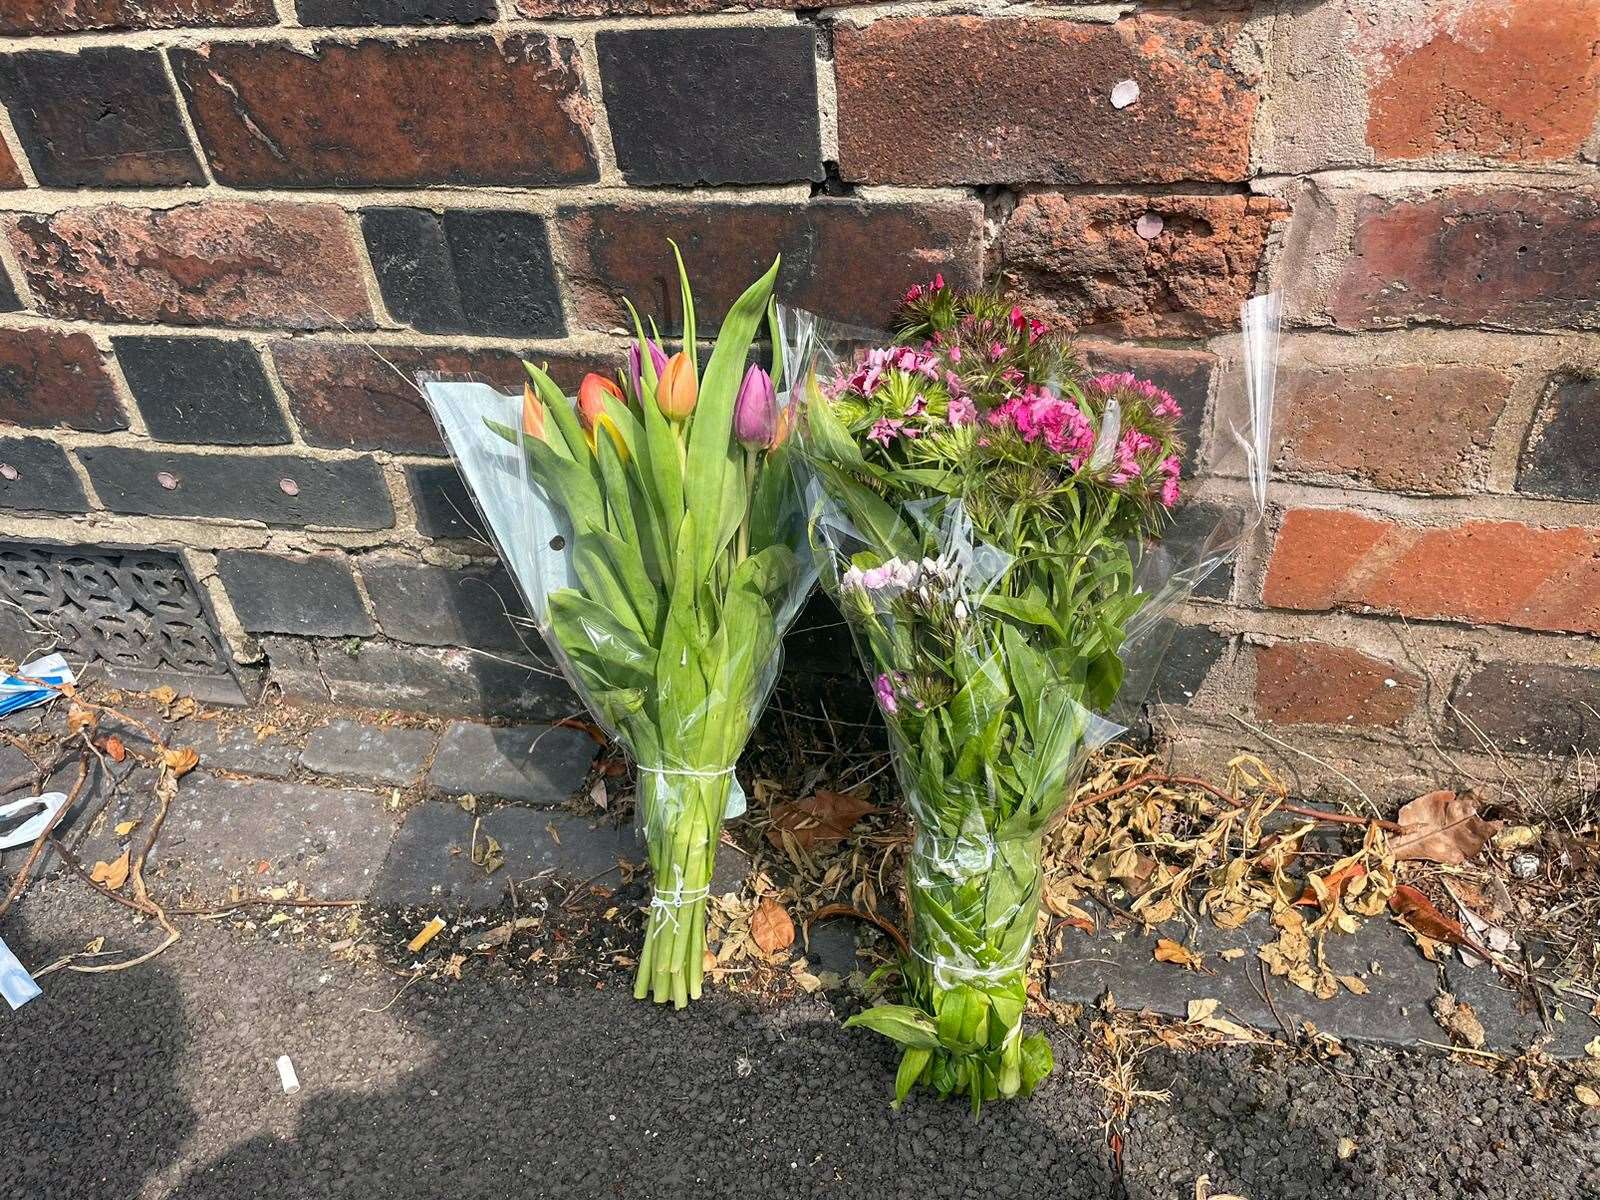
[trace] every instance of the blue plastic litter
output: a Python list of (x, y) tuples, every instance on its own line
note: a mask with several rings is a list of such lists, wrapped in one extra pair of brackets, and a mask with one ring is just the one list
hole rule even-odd
[[(62, 654), (55, 653), (34, 660), (21, 666), (18, 675), (10, 675), (0, 680), (0, 717), (24, 708), (45, 702), (57, 695), (60, 685), (74, 684), (77, 678)], [(21, 675), (53, 686), (44, 687), (25, 680)]]
[(42, 994), (42, 990), (2, 939), (0, 939), (0, 996), (3, 996), (13, 1011)]

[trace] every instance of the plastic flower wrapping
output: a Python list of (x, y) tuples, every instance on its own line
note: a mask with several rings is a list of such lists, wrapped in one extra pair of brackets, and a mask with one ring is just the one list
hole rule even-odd
[(1173, 628), (1172, 615), (1205, 576), (1224, 562), (1262, 515), (1277, 327), (1276, 298), (1263, 296), (1246, 307), (1244, 395), (1214, 404), (1207, 438), (1208, 478), (1184, 480), (1183, 411), (1170, 393), (1130, 374), (1089, 372), (1068, 339), (994, 293), (959, 294), (937, 279), (906, 294), (893, 342), (789, 309), (782, 313), (787, 356), (805, 400), (796, 418), (810, 542), (824, 584), (846, 617), (889, 733), (893, 762), (914, 829), (907, 884), (912, 921), (911, 954), (901, 967), (905, 1003), (879, 1005), (850, 1019), (901, 1044), (896, 1104), (916, 1085), (981, 1102), (1029, 1093), (1053, 1068), (1043, 1035), (1022, 1036), (1027, 968), (1040, 903), (1042, 838), (1074, 792), (1090, 753), (1124, 731), (1114, 717), (1138, 707)]
[(635, 318), (636, 340), (616, 381), (592, 373), (573, 401), (534, 363), (523, 396), (504, 395), (484, 382), (424, 378), (423, 392), (488, 530), (553, 656), (600, 726), (638, 763), (638, 810), (653, 871), (653, 892), (634, 995), (681, 1006), (701, 994), (705, 908), (723, 819), (745, 805), (733, 769), (780, 671), (780, 640), (816, 579), (786, 446), (789, 424), (778, 404), (783, 365), (775, 352), (770, 372), (746, 361), (763, 319), (777, 331), (771, 296), (777, 262), (727, 312), (708, 362), (699, 363), (693, 299), (680, 257), (678, 264), (684, 319), (682, 351), (669, 356)]

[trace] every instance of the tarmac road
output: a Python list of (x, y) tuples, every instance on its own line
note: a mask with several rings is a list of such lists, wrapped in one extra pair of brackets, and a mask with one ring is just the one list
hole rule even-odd
[[(1123, 1188), (1110, 1168), (1095, 1085), (1071, 1074), (1080, 1061), (1076, 1030), (1052, 1030), (1059, 1071), (1030, 1102), (990, 1105), (975, 1122), (964, 1106), (916, 1098), (897, 1113), (887, 1103), (895, 1056), (877, 1037), (840, 1028), (831, 1007), (813, 998), (764, 1012), (723, 994), (679, 1015), (636, 1002), (619, 986), (541, 986), (466, 972), (461, 983), (420, 983), (396, 997), (397, 980), (374, 968), (337, 962), (316, 946), (287, 946), (188, 921), (183, 941), (143, 967), (105, 975), (53, 974), (43, 997), (0, 1022), (0, 1197), (39, 1200), (178, 1197), (208, 1200), (583, 1198), (992, 1197), (998, 1200), (1117, 1196), (1192, 1200), (1201, 1173), (1214, 1191), (1260, 1200), (1307, 1198), (1600, 1197), (1600, 1110), (1580, 1108), (1569, 1093), (1538, 1103), (1519, 1082), (1430, 1053), (1359, 1052), (1335, 1070), (1261, 1048), (1148, 1056), (1142, 1084), (1171, 1092), (1170, 1102), (1142, 1104), (1127, 1126)], [(36, 966), (102, 935), (123, 946), (141, 932), (77, 884), (55, 883), (31, 893), (0, 930), (25, 963)], [(285, 1097), (273, 1061), (291, 1055), (304, 1090)], [(1342, 1137), (1356, 1139), (1348, 1160), (1336, 1155)]]

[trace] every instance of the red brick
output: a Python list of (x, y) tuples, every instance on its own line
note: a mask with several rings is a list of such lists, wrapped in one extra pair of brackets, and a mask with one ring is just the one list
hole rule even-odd
[(370, 327), (372, 319), (348, 216), (331, 206), (229, 201), (155, 210), (106, 206), (70, 208), (51, 214), (14, 217), (7, 234), (41, 311), (51, 316), (89, 320), (297, 328)]
[[(1280, 202), (1269, 198), (1228, 195), (1119, 196), (1037, 193), (1023, 197), (1001, 232), (1000, 246), (1006, 282), (1061, 324), (1074, 329), (1137, 337), (1191, 336), (1237, 328), (1239, 304), (1254, 292), (1257, 269), (1270, 226), (1287, 215)], [(1164, 223), (1159, 235), (1147, 240), (1135, 230), (1139, 218), (1146, 213), (1158, 215)]]
[(242, 187), (416, 184), (481, 184), (534, 185), (589, 182), (599, 178), (590, 138), (591, 104), (582, 87), (573, 42), (530, 34), (512, 34), (497, 38), (422, 39), (408, 43), (374, 40), (317, 43), (310, 53), (288, 46), (230, 42), (172, 52), (173, 65), (217, 180)]
[(1445, 493), (1459, 491), (1482, 476), (1478, 461), (1485, 454), (1496, 423), (1507, 401), (1514, 380), (1502, 372), (1479, 366), (1421, 364), (1378, 367), (1344, 366), (1303, 366), (1280, 373), (1278, 399), (1282, 442), (1274, 466), (1284, 473), (1344, 476), (1384, 490)]
[(1344, 647), (1310, 642), (1288, 642), (1255, 648), (1255, 707), (1258, 715), (1278, 724), (1318, 724), (1389, 727), (1399, 724), (1415, 706), (1423, 682), (1418, 676), (1393, 664)]
[(664, 329), (679, 329), (678, 288), (667, 284), (672, 277), (669, 236), (680, 244), (694, 287), (699, 329), (708, 333), (742, 291), (782, 252), (784, 263), (777, 290), (779, 300), (827, 314), (831, 319), (882, 327), (907, 286), (941, 271), (952, 284), (969, 287), (981, 279), (981, 208), (975, 201), (944, 204), (881, 204), (826, 200), (804, 205), (642, 205), (562, 210), (556, 222), (567, 248), (565, 276), (581, 323), (594, 328), (613, 328), (628, 321), (621, 299), (629, 296), (642, 312), (653, 312)]
[[(430, 371), (457, 377), (477, 376), (505, 391), (520, 392), (525, 375), (518, 355), (508, 351), (456, 351), (399, 345), (372, 346), (285, 340), (272, 345), (272, 358), (306, 442), (315, 446), (442, 454), (443, 447), (434, 422), (413, 381), (417, 372)], [(530, 351), (532, 361), (548, 363), (556, 381), (574, 391), (585, 370), (614, 371), (614, 364), (566, 358), (551, 359)]]
[(87, 334), (36, 328), (0, 330), (0, 422), (35, 428), (63, 427), (92, 431), (107, 431), (127, 428), (127, 420), (112, 383), (104, 369), (100, 351)]
[(1600, 633), (1600, 530), (1589, 528), (1539, 528), (1511, 521), (1476, 520), (1443, 527), (1420, 528), (1346, 511), (1299, 509), (1287, 513), (1271, 556), (1264, 595), (1267, 606), (1306, 610), (1367, 608), (1412, 617), (1498, 624), (1540, 630)]
[(121, 29), (167, 28), (190, 26), (230, 26), (274, 24), (277, 19), (272, 0), (7, 0), (0, 8), (0, 33), (19, 35)]
[(1457, 325), (1485, 324), (1516, 329), (1600, 327), (1600, 189), (1585, 187), (1558, 190), (1458, 188), (1402, 199), (1366, 195), (1358, 201), (1353, 249), (1335, 284), (1329, 312), (1337, 324), (1352, 328), (1372, 328), (1425, 320)]
[(10, 150), (4, 143), (0, 141), (0, 189), (13, 189), (25, 187), (25, 182)]
[(515, 0), (515, 12), (520, 16), (533, 19), (552, 18), (574, 19), (613, 16), (663, 16), (720, 13), (732, 9), (794, 9), (823, 7), (815, 0), (737, 0), (737, 4), (724, 0)]
[(1402, 28), (1390, 43), (1363, 54), (1368, 78), (1367, 140), (1379, 160), (1401, 160), (1446, 155), (1465, 155), (1515, 161), (1573, 158), (1587, 140), (1600, 108), (1600, 0), (1478, 0), (1462, 5), (1440, 5), (1424, 30)]
[[(1108, 24), (1056, 19), (1006, 19), (978, 16), (883, 19), (861, 28), (840, 24), (834, 31), (841, 169), (845, 178), (871, 183), (1109, 183), (1244, 179), (1247, 175), (1257, 76), (1234, 65), (1238, 25), (1169, 14), (1148, 14)], [(1138, 101), (1119, 111), (1109, 97), (1117, 82), (1133, 78), (1142, 90)]]

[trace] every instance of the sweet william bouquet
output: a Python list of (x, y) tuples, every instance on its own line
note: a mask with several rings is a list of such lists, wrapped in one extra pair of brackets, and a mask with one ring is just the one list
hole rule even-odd
[(1101, 718), (1123, 685), (1130, 629), (1152, 594), (1141, 567), (1180, 497), (1180, 408), (1170, 394), (1129, 374), (1088, 374), (1067, 339), (993, 293), (958, 294), (937, 280), (910, 290), (901, 308), (898, 344), (843, 351), (806, 314), (788, 314), (790, 339), (806, 365), (806, 404), (800, 424), (804, 476), (811, 495), (811, 543), (824, 581), (851, 627), (889, 731), (897, 775), (912, 818), (914, 839), (908, 870), (913, 952), (902, 968), (907, 1003), (879, 1005), (848, 1022), (884, 1033), (904, 1047), (895, 1087), (897, 1105), (919, 1082), (944, 1096), (967, 1095), (972, 1104), (1029, 1093), (1053, 1068), (1051, 1050), (1042, 1035), (1023, 1036), (1027, 962), (1041, 896), (1041, 838), (1070, 796), (1089, 753), (1121, 731)]
[(584, 379), (574, 404), (538, 365), (526, 364), (529, 382), (520, 400), (479, 383), (429, 380), (424, 389), (449, 445), (546, 642), (595, 717), (639, 764), (639, 810), (653, 873), (653, 892), (634, 995), (683, 1006), (701, 994), (705, 908), (723, 816), (742, 805), (733, 768), (780, 670), (780, 639), (815, 579), (787, 457), (787, 420), (777, 401), (783, 372), (777, 338), (771, 371), (745, 363), (761, 321), (776, 322), (770, 298), (778, 263), (746, 290), (726, 315), (708, 361), (698, 361), (694, 300), (679, 256), (684, 329), (682, 351), (669, 356), (635, 318), (636, 340), (616, 381), (594, 373)]

